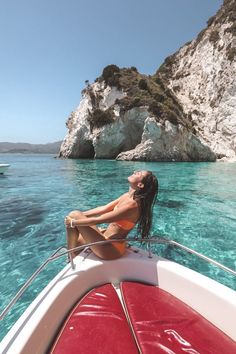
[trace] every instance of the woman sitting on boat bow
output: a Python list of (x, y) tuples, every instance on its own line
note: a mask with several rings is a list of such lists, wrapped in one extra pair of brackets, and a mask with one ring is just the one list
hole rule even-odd
[[(138, 231), (143, 238), (148, 237), (151, 225), (152, 217), (152, 210), (158, 191), (158, 182), (156, 177), (149, 171), (135, 171), (132, 175), (127, 178), (130, 186), (128, 192), (122, 195), (117, 199), (104, 206), (102, 206), (83, 212), (76, 210), (69, 213), (65, 220), (67, 235), (67, 243), (68, 249), (98, 241), (103, 241), (109, 239), (125, 239), (128, 234), (138, 222)], [(108, 244), (91, 246), (92, 251), (100, 258), (108, 260), (119, 258), (124, 254), (126, 246), (126, 242), (115, 242)], [(99, 229), (96, 224), (109, 223), (107, 229)], [(71, 253), (73, 258), (77, 255), (76, 251)]]

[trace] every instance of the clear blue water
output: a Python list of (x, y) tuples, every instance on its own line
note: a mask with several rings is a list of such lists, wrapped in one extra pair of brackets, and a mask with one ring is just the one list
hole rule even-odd
[[(133, 170), (146, 169), (154, 171), (158, 177), (160, 186), (159, 198), (154, 211), (153, 235), (167, 236), (206, 255), (235, 270), (236, 265), (236, 164), (222, 163), (161, 163), (127, 162), (104, 160), (59, 160), (50, 155), (37, 155), (1, 154), (0, 163), (10, 163), (11, 167), (6, 174), (0, 177), (0, 311), (4, 308), (26, 280), (49, 255), (59, 246), (65, 244), (64, 216), (73, 209), (88, 209), (108, 202), (127, 190), (127, 177)], [(42, 273), (1, 323), (0, 338), (4, 335), (32, 300), (46, 284), (65, 264), (65, 259), (53, 263)], [(173, 259), (217, 280), (230, 287), (236, 289), (235, 279), (216, 268), (173, 248), (160, 245), (155, 247), (154, 252)]]

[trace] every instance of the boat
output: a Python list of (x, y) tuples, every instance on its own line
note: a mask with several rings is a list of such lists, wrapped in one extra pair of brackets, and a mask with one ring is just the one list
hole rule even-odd
[(0, 174), (1, 174), (5, 173), (8, 168), (9, 168), (10, 164), (0, 164)]
[[(177, 247), (217, 266), (235, 276), (235, 271), (187, 247), (167, 238), (153, 237), (141, 241), (147, 245), (147, 249), (140, 248), (136, 237), (127, 239), (127, 248), (124, 257), (111, 261), (101, 260), (92, 253), (90, 249), (93, 243), (75, 248), (81, 252), (73, 259), (70, 254), (71, 250), (60, 247), (42, 264), (20, 290), (1, 314), (0, 319), (4, 317), (36, 277), (50, 262), (69, 255), (70, 261), (43, 290), (20, 317), (0, 343), (0, 354), (71, 354), (124, 353), (133, 354), (137, 353), (154, 354), (162, 353), (177, 354), (181, 353), (202, 354), (236, 354), (236, 291), (178, 263), (151, 253), (153, 244), (161, 243)], [(98, 243), (121, 242), (121, 240), (98, 241)]]

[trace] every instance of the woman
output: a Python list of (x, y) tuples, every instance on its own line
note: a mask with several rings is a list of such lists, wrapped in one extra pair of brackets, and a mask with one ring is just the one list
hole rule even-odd
[[(67, 240), (68, 250), (81, 245), (98, 241), (103, 241), (109, 239), (125, 239), (132, 228), (138, 223), (138, 230), (141, 234), (142, 238), (148, 237), (151, 225), (152, 215), (152, 210), (158, 191), (158, 182), (156, 177), (149, 171), (135, 171), (128, 179), (130, 187), (128, 192), (122, 195), (117, 199), (104, 206), (99, 207), (84, 212), (78, 211), (73, 211), (65, 218), (65, 222), (67, 233)], [(92, 251), (100, 258), (108, 260), (119, 258), (124, 254), (126, 246), (126, 242), (115, 242), (110, 244), (91, 246)], [(109, 223), (107, 229), (103, 230), (98, 228), (96, 224)], [(77, 252), (72, 252), (72, 257), (76, 256)]]

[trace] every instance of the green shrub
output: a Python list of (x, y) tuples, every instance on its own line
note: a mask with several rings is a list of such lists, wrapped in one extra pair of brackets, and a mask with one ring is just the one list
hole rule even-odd
[(114, 76), (112, 75), (116, 72), (120, 72), (120, 68), (117, 66), (113, 64), (106, 66), (103, 70), (102, 77), (103, 75), (104, 80), (108, 79), (109, 77)]
[(119, 67), (113, 64), (111, 64), (104, 68), (102, 75), (102, 77), (106, 84), (112, 86), (119, 86), (119, 83), (120, 71)]
[(207, 30), (203, 29), (197, 36), (197, 38), (196, 38), (194, 47), (192, 48), (193, 50), (197, 47), (196, 46), (202, 39), (205, 34), (205, 31)]
[(94, 93), (92, 89), (91, 88), (87, 88), (87, 91), (91, 99), (92, 107), (95, 108), (96, 108), (96, 98)]
[(109, 109), (105, 111), (99, 109), (95, 109), (92, 113), (89, 114), (88, 120), (90, 124), (91, 130), (93, 130), (93, 128), (99, 128), (105, 125), (110, 124), (114, 121), (114, 118), (112, 113)]
[(175, 54), (174, 54), (172, 55), (171, 55), (165, 58), (164, 63), (165, 65), (169, 66), (174, 64), (175, 62)]
[(158, 85), (160, 86), (161, 90), (165, 90), (165, 85), (164, 80), (160, 77), (162, 76), (158, 75), (154, 77), (154, 82)]
[(162, 105), (155, 101), (152, 101), (149, 105), (149, 109), (148, 109), (150, 113), (154, 114), (153, 115), (157, 117), (161, 117), (163, 112), (163, 110)]
[(236, 36), (236, 19), (232, 24), (231, 26), (224, 30), (224, 33), (230, 33), (234, 36)]
[(228, 51), (227, 56), (230, 62), (232, 62), (236, 56), (236, 48), (234, 47), (232, 48)]
[(213, 16), (209, 18), (207, 22), (207, 25), (208, 27), (211, 26), (211, 25), (214, 21), (215, 20), (215, 16)]
[(192, 112), (193, 114), (198, 115), (201, 113), (196, 109), (195, 108)]
[(219, 32), (215, 30), (213, 31), (212, 31), (209, 37), (209, 41), (213, 43), (217, 42), (218, 41), (220, 37), (219, 36)]
[(166, 114), (166, 119), (170, 121), (172, 124), (177, 125), (179, 120), (177, 115), (172, 111), (168, 111)]
[(138, 87), (143, 90), (148, 90), (148, 86), (146, 80), (144, 79), (140, 79), (138, 83)]
[(134, 106), (138, 106), (142, 105), (142, 103), (140, 97), (134, 97), (133, 100), (133, 104)]
[(180, 86), (179, 85), (175, 85), (173, 88), (173, 89), (175, 92), (179, 92), (180, 90)]
[[(157, 121), (162, 123), (167, 119), (171, 121), (174, 124), (180, 123), (192, 130), (192, 123), (184, 113), (182, 107), (174, 93), (168, 87), (169, 82), (168, 76), (171, 70), (171, 66), (174, 62), (175, 58), (174, 56), (170, 56), (164, 65), (166, 72), (158, 70), (153, 76), (142, 75), (134, 68), (123, 68), (119, 69), (116, 65), (110, 65), (105, 68), (102, 75), (99, 79), (99, 81), (105, 80), (106, 84), (118, 86), (126, 93), (125, 97), (116, 100), (114, 104), (119, 104), (120, 108), (120, 114), (122, 115), (129, 110), (135, 107), (146, 106), (151, 114), (155, 117)], [(91, 128), (98, 127), (114, 122), (115, 119), (113, 110), (114, 106), (110, 107), (107, 111), (101, 111), (97, 105), (89, 118)]]

